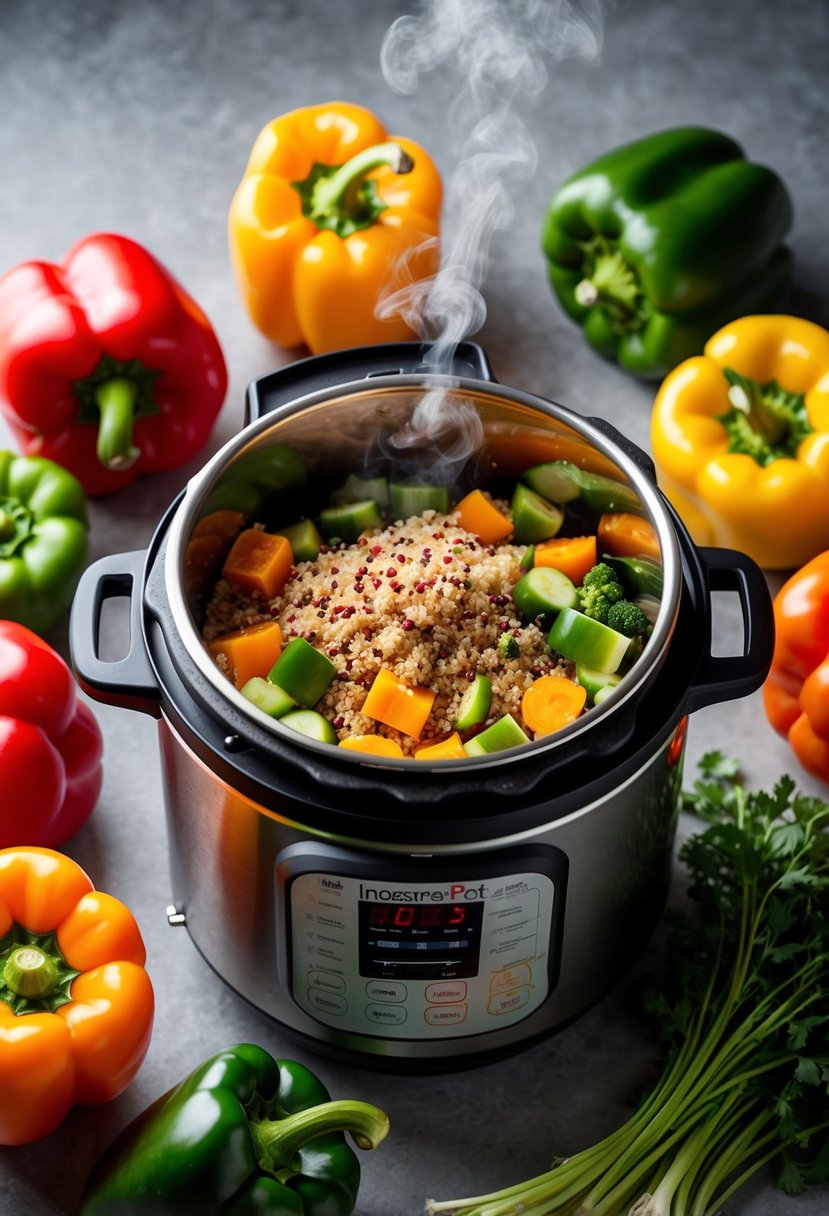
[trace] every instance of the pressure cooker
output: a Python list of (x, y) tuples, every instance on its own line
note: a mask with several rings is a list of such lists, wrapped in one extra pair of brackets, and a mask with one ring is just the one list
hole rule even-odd
[[(696, 547), (658, 487), (650, 459), (609, 424), (496, 382), (482, 348), (462, 343), (447, 371), (425, 371), (429, 348), (407, 343), (357, 349), (300, 361), (255, 381), (248, 389), (246, 425), (196, 474), (162, 519), (147, 550), (105, 557), (86, 570), (73, 603), (70, 650), (81, 687), (94, 698), (157, 718), (172, 885), (169, 921), (184, 927), (208, 964), (236, 991), (311, 1050), (398, 1069), (451, 1069), (515, 1051), (576, 1017), (609, 989), (643, 950), (665, 906), (678, 808), (687, 714), (710, 704), (747, 695), (763, 683), (773, 651), (773, 620), (766, 580), (745, 554)], [(204, 521), (218, 511), (235, 509), (251, 521), (312, 515), (326, 489), (354, 473), (394, 470), (426, 476), (446, 456), (455, 483), (496, 489), (527, 467), (527, 454), (610, 470), (657, 536), (664, 588), (650, 639), (641, 657), (608, 698), (564, 729), (519, 747), (463, 760), (388, 759), (338, 748), (287, 729), (244, 698), (216, 665), (200, 637), (205, 609)], [(459, 459), (454, 437), (398, 446), (426, 393), (437, 392), (445, 419), (472, 417), (475, 448)], [(741, 654), (712, 654), (712, 591), (736, 595), (743, 623)], [(130, 634), (126, 656), (108, 662), (98, 646), (103, 605), (117, 596), (129, 600)], [(307, 474), (298, 486), (297, 461)]]

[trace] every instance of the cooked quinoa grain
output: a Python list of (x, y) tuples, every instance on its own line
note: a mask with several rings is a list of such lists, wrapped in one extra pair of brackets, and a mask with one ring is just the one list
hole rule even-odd
[[(465, 739), (509, 712), (523, 726), (521, 696), (537, 677), (555, 672), (573, 677), (573, 667), (550, 652), (538, 623), (523, 623), (512, 598), (512, 589), (523, 573), (519, 564), (525, 547), (511, 544), (487, 545), (458, 526), (457, 516), (428, 512), (362, 536), (353, 544), (323, 548), (315, 561), (297, 563), (281, 595), (269, 601), (243, 594), (224, 579), (216, 584), (203, 633), (204, 641), (258, 622), (277, 619), (286, 642), (300, 636), (330, 658), (338, 674), (316, 709), (333, 723), (338, 737), (378, 733), (397, 740), (406, 755), (449, 735), (462, 697), (477, 672), (490, 677), (492, 700), (489, 717)], [(421, 737), (415, 740), (360, 713), (373, 679), (383, 667), (411, 685), (428, 688), (437, 695)], [(518, 643), (518, 657), (506, 658), (498, 644), (506, 633)]]

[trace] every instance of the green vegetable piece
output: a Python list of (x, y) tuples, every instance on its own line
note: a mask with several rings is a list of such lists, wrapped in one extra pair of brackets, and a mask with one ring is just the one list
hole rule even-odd
[(321, 511), (319, 519), (320, 530), (327, 541), (336, 538), (350, 543), (356, 541), (364, 531), (376, 529), (382, 527), (382, 517), (376, 501), (371, 499), (326, 508)]
[(660, 599), (663, 591), (663, 572), (661, 563), (655, 559), (646, 556), (632, 557), (616, 557), (602, 554), (602, 562), (612, 567), (631, 595), (647, 594)]
[(514, 539), (517, 544), (528, 544), (548, 539), (556, 535), (561, 527), (564, 517), (563, 510), (525, 485), (518, 483), (513, 494), (511, 509), (514, 526)]
[(705, 340), (733, 318), (769, 311), (789, 276), (792, 258), (783, 241), (792, 221), (792, 207), (786, 186), (770, 168), (748, 162), (740, 146), (722, 132), (696, 127), (663, 130), (613, 150), (580, 170), (558, 189), (551, 201), (542, 236), (551, 284), (564, 309), (582, 329), (589, 344), (634, 374), (659, 379), (684, 359), (702, 352)]
[(513, 598), (522, 616), (528, 620), (534, 620), (539, 617), (551, 616), (566, 608), (574, 607), (579, 602), (575, 586), (565, 574), (551, 567), (534, 567), (520, 579), (513, 589)]
[(490, 679), (485, 675), (478, 673), (462, 697), (456, 718), (453, 723), (453, 728), (460, 731), (464, 731), (486, 720), (491, 704), (492, 688)]
[(338, 741), (338, 737), (332, 725), (324, 716), (313, 710), (308, 709), (292, 710), (282, 717), (281, 721), (283, 725), (305, 736), (320, 742), (336, 745)]
[(600, 703), (602, 690), (613, 690), (621, 681), (622, 677), (619, 675), (600, 671), (579, 662), (576, 666), (576, 678), (578, 682), (586, 691), (589, 705)]
[(266, 713), (275, 718), (280, 718), (296, 708), (296, 702), (281, 688), (261, 677), (253, 677), (245, 683), (241, 690), (241, 694)]
[(323, 540), (313, 520), (306, 519), (279, 529), (278, 534), (283, 535), (289, 540), (295, 561), (312, 561), (318, 556)]
[(0, 451), (0, 618), (20, 623), (41, 634), (51, 628), (68, 609), (86, 560), (87, 538), (86, 503), (82, 487), (73, 475), (52, 461), (38, 457), (22, 457), (8, 451)]
[(615, 684), (611, 684), (597, 690), (594, 696), (593, 701), (594, 707), (597, 707), (607, 700), (614, 690), (616, 686)]
[(387, 1134), (388, 1118), (377, 1107), (355, 1100), (331, 1101), (328, 1091), (311, 1071), (295, 1061), (277, 1060), (255, 1044), (237, 1044), (209, 1058), (126, 1127), (96, 1165), (82, 1197), (81, 1216), (111, 1216), (115, 1213), (175, 1216), (198, 1212), (206, 1216), (232, 1213), (241, 1216), (352, 1216), (360, 1183), (360, 1164), (342, 1134), (348, 1131), (361, 1149), (375, 1148)]
[(309, 708), (315, 705), (325, 693), (336, 675), (336, 667), (328, 658), (302, 638), (297, 637), (289, 642), (268, 675), (268, 680), (286, 692), (298, 705)]
[(489, 754), (524, 744), (530, 741), (519, 725), (510, 714), (506, 714), (486, 729), (465, 744), (464, 749), (469, 757)]
[(223, 509), (233, 509), (253, 518), (258, 518), (268, 501), (278, 495), (285, 494), (304, 485), (307, 473), (303, 460), (295, 450), (285, 444), (275, 444), (269, 447), (259, 447), (238, 459), (224, 475), (205, 503), (204, 514)]
[(341, 505), (368, 500), (373, 500), (384, 510), (389, 504), (389, 488), (387, 479), (383, 477), (370, 478), (364, 479), (350, 473), (345, 483), (331, 494), (331, 502), (335, 505)]
[(607, 614), (607, 625), (630, 638), (646, 636), (651, 632), (652, 627), (650, 621), (642, 609), (638, 605), (627, 600), (623, 600), (611, 605)]
[(602, 475), (589, 472), (570, 462), (564, 461), (555, 461), (536, 466), (526, 471), (521, 478), (522, 482), (544, 498), (556, 503), (567, 503), (579, 498), (588, 509), (598, 515), (605, 513), (624, 512), (641, 514), (643, 509), (639, 497), (627, 484)]
[(533, 568), (535, 553), (535, 545), (529, 545), (522, 556), (519, 563), (519, 568), (523, 571), (527, 571)]
[(601, 562), (592, 567), (584, 576), (582, 583), (578, 590), (578, 605), (587, 616), (606, 624), (610, 607), (624, 598), (624, 589), (615, 571), (608, 564)]
[(416, 481), (390, 482), (389, 487), (390, 510), (392, 518), (405, 520), (413, 516), (420, 516), (427, 510), (434, 510), (440, 513), (448, 512), (450, 504), (449, 491), (447, 487)]
[(514, 659), (519, 657), (520, 653), (520, 646), (518, 640), (510, 633), (508, 632), (501, 635), (498, 644), (498, 650), (500, 655), (506, 659)]
[(630, 645), (630, 639), (622, 634), (572, 608), (565, 608), (557, 616), (547, 636), (547, 642), (552, 650), (578, 664), (583, 664), (605, 673), (613, 673), (617, 671)]

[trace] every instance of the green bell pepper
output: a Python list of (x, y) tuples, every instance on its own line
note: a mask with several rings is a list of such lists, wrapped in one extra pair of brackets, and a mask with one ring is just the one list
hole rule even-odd
[(43, 458), (18, 456), (8, 451), (0, 451), (0, 617), (25, 625), (38, 633), (46, 632), (69, 607), (76, 585), (85, 563), (87, 535), (85, 495), (80, 484), (73, 475), (55, 463)]
[(723, 325), (739, 316), (768, 310), (791, 273), (791, 252), (781, 243), (792, 222), (791, 202), (784, 184), (772, 170), (747, 161), (739, 145), (722, 133), (701, 128), (681, 128), (659, 132), (616, 149), (575, 174), (552, 197), (542, 235), (552, 287), (568, 314), (582, 326), (589, 344), (643, 378), (660, 378), (684, 359), (702, 352), (705, 341)]
[(275, 1059), (255, 1044), (237, 1044), (207, 1059), (179, 1084), (160, 1098), (122, 1132), (95, 1166), (83, 1196), (80, 1216), (314, 1216), (351, 1216), (360, 1182), (360, 1165), (341, 1132), (348, 1130), (360, 1148), (376, 1148), (388, 1131), (388, 1117), (374, 1106), (358, 1101), (330, 1101), (328, 1092), (314, 1074), (297, 1062)]

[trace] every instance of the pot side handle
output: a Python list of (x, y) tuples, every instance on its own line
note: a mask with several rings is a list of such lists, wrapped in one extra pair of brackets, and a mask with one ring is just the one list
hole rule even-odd
[[(84, 692), (97, 701), (137, 710), (158, 718), (160, 690), (143, 641), (141, 592), (146, 554), (142, 550), (102, 557), (83, 572), (73, 601), (69, 625), (70, 658), (78, 681)], [(119, 660), (107, 661), (100, 658), (99, 641), (102, 610), (107, 599), (129, 598), (129, 633), (127, 653)]]
[[(424, 370), (431, 346), (417, 342), (401, 342), (352, 348), (298, 360), (252, 382), (247, 389), (245, 416), (246, 424), (256, 420), (280, 406), (307, 394), (358, 380), (396, 374), (413, 374)], [(481, 347), (473, 343), (463, 342), (456, 347), (446, 373), (496, 383), (487, 355)]]
[(709, 705), (749, 695), (763, 685), (770, 668), (774, 644), (774, 623), (772, 599), (762, 571), (747, 555), (735, 550), (716, 548), (698, 548), (697, 552), (711, 591), (730, 591), (738, 593), (743, 623), (743, 654), (739, 656), (714, 656), (711, 652), (710, 626), (707, 652), (701, 662), (688, 693), (684, 710), (691, 712)]

